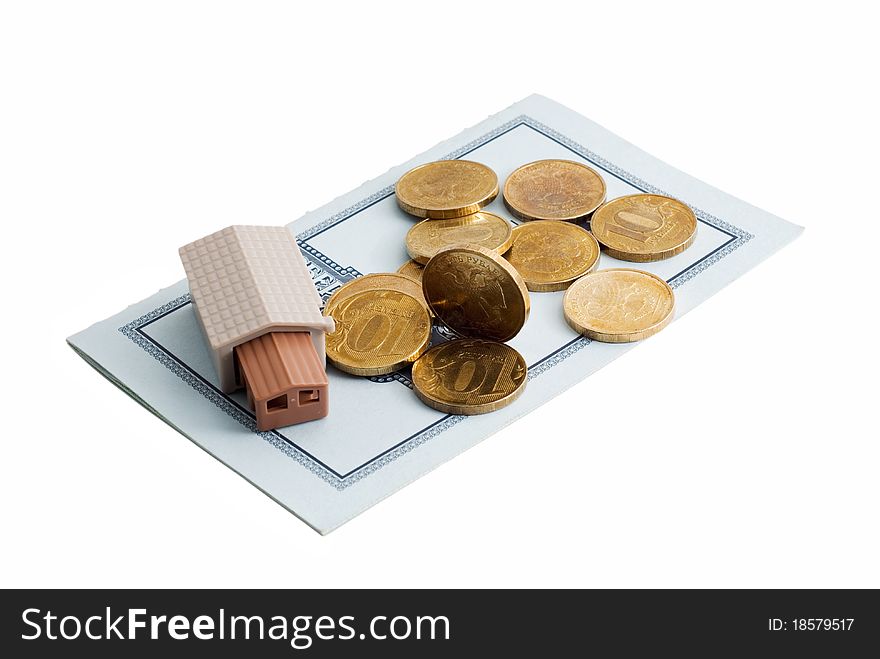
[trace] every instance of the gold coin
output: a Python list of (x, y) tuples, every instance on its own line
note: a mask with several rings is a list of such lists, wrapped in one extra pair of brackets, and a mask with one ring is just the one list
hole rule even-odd
[(419, 283), (419, 287), (421, 285), (422, 274), (424, 266), (413, 260), (409, 260), (397, 269), (397, 273), (412, 279)]
[(389, 290), (402, 292), (418, 300), (427, 308), (420, 283), (407, 276), (396, 273), (376, 273), (363, 276), (348, 282), (334, 292), (324, 306), (324, 316), (332, 315), (332, 308), (350, 296), (366, 291), (379, 290)]
[(326, 335), (326, 353), (328, 361), (340, 370), (353, 374), (369, 376), (387, 374), (401, 369), (414, 362), (427, 348), (431, 334), (431, 322), (427, 311), (420, 301), (399, 291), (385, 290), (368, 290), (346, 297), (330, 310), (336, 325), (335, 331)]
[(429, 163), (419, 166), (405, 173), (397, 182), (395, 189), (397, 201), (402, 210), (416, 217), (442, 219), (459, 217), (475, 213), (495, 199), (498, 193), (498, 181), (495, 172), (483, 164), (465, 160), (444, 160)]
[(440, 344), (430, 349), (413, 365), (412, 376), (415, 393), (428, 406), (448, 414), (471, 415), (492, 412), (510, 404), (524, 391), (527, 380), (527, 365), (520, 353), (505, 344), (477, 339), (459, 339)]
[(509, 175), (504, 187), (504, 202), (512, 214), (523, 220), (549, 220), (576, 221), (588, 218), (605, 199), (606, 187), (604, 180), (596, 171), (581, 163), (565, 160), (540, 160), (522, 166)]
[(513, 230), (513, 243), (510, 250), (503, 256), (519, 271), (530, 291), (543, 292), (563, 290), (578, 278), (596, 268), (600, 254), (599, 244), (590, 232), (572, 223), (555, 221), (537, 220), (518, 226)]
[(603, 342), (620, 343), (641, 340), (658, 332), (672, 320), (674, 309), (674, 293), (664, 280), (648, 272), (630, 269), (606, 269), (587, 274), (569, 287), (563, 299), (563, 308), (566, 321), (576, 331), (592, 339)]
[(435, 220), (425, 220), (411, 227), (406, 236), (407, 251), (413, 260), (424, 265), (440, 250), (453, 244), (477, 244), (498, 253), (504, 253), (510, 247), (513, 227), (507, 220), (488, 212), (479, 212), (465, 217)]
[(527, 320), (530, 306), (528, 291), (522, 278), (504, 258), (492, 251), (477, 245), (462, 245), (450, 247), (437, 253), (425, 266), (422, 281), (424, 296), (435, 316), (457, 335), (468, 338), (481, 338), (503, 342), (514, 337)]
[(591, 229), (595, 237), (606, 249), (608, 255), (618, 259), (636, 262), (646, 262), (664, 259), (680, 253), (692, 244), (696, 236), (697, 220), (693, 211), (684, 203), (669, 197), (650, 194), (636, 194), (610, 200), (595, 212), (591, 221)]

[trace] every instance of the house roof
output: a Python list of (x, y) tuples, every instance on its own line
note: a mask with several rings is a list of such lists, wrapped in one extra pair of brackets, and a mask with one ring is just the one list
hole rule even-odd
[(248, 387), (254, 400), (266, 400), (298, 388), (309, 387), (317, 388), (328, 384), (327, 376), (322, 363), (316, 352), (310, 336), (304, 332), (272, 332), (237, 346), (235, 350), (238, 361)]
[(208, 340), (213, 350), (235, 344), (274, 328), (333, 329), (320, 312), (320, 300), (302, 255), (291, 233), (285, 227), (231, 226), (182, 247), (179, 251), (187, 276), (192, 299), (196, 305)]

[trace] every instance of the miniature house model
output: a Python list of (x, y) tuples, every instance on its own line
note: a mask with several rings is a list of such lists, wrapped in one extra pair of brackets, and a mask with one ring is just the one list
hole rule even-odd
[(285, 227), (231, 226), (180, 248), (180, 255), (188, 279), (192, 301), (214, 363), (222, 391), (227, 394), (244, 386), (255, 411), (258, 429), (265, 430), (326, 416), (328, 408), (324, 334), (334, 330), (333, 318), (321, 315), (320, 301), (303, 258), (291, 233)]

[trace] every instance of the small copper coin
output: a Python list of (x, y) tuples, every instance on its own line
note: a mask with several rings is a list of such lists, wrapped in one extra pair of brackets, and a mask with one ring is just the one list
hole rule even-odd
[(502, 254), (511, 246), (513, 227), (508, 221), (494, 214), (485, 211), (458, 218), (436, 220), (432, 219), (422, 221), (411, 227), (406, 236), (407, 251), (413, 260), (424, 265), (440, 250), (451, 245), (460, 244), (476, 244)]
[(356, 375), (367, 376), (383, 375), (402, 369), (415, 361), (427, 349), (431, 334), (431, 321), (427, 310), (420, 301), (413, 297), (397, 291), (387, 290), (367, 290), (347, 297), (332, 307), (331, 313), (336, 325), (335, 331), (326, 335), (326, 354), (328, 361), (340, 370)]
[(598, 263), (600, 254), (599, 244), (589, 231), (569, 222), (539, 220), (524, 223), (513, 230), (513, 243), (511, 248), (504, 256), (520, 273), (530, 291), (543, 292), (563, 290), (578, 278), (593, 270)]
[(594, 340), (613, 343), (633, 342), (646, 338), (658, 332), (671, 322), (674, 312), (674, 294), (670, 286), (661, 278), (651, 273), (632, 269), (608, 269), (593, 272), (579, 279), (567, 290), (563, 299), (563, 307), (565, 319), (572, 329)]
[(605, 248), (606, 254), (618, 259), (634, 262), (649, 262), (671, 257), (682, 252), (695, 241), (697, 226), (697, 219), (694, 213), (686, 204), (666, 196), (650, 194), (637, 194), (612, 199), (600, 207), (594, 214), (591, 221), (591, 229), (595, 237)]
[(472, 415), (495, 411), (510, 404), (524, 392), (527, 380), (527, 365), (521, 354), (506, 344), (476, 339), (459, 339), (440, 344), (430, 349), (415, 362), (412, 371), (414, 389), (418, 397), (430, 407), (449, 414)]
[(539, 160), (522, 166), (509, 175), (504, 187), (504, 202), (512, 214), (523, 220), (548, 220), (575, 221), (587, 219), (606, 198), (606, 186), (604, 180), (596, 171), (581, 163), (567, 160)]
[(497, 176), (493, 170), (480, 163), (464, 160), (442, 160), (421, 165), (405, 173), (398, 181), (395, 188), (396, 198), (401, 209), (410, 214), (418, 217), (439, 219), (459, 217), (475, 213), (495, 199), (499, 191)]

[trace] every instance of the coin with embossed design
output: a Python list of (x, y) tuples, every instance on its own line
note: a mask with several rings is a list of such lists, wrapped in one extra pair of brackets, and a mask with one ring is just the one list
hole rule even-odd
[(658, 332), (672, 320), (674, 311), (674, 293), (664, 280), (651, 273), (632, 269), (608, 269), (593, 272), (579, 279), (568, 288), (563, 299), (563, 308), (566, 321), (576, 331), (592, 339), (604, 342), (621, 343), (641, 340)]
[(421, 281), (426, 301), (437, 318), (458, 336), (470, 338), (482, 338), (502, 342), (514, 338), (528, 318), (530, 303), (527, 287), (518, 272), (502, 257), (493, 251), (477, 245), (451, 246), (439, 252), (426, 264)]
[(557, 220), (574, 222), (588, 218), (605, 199), (606, 187), (604, 180), (596, 171), (581, 163), (565, 160), (539, 160), (522, 166), (510, 174), (504, 186), (503, 198), (506, 206), (515, 216), (523, 220)]
[(419, 166), (405, 173), (398, 181), (395, 188), (396, 198), (402, 210), (417, 217), (441, 219), (459, 217), (475, 213), (495, 199), (499, 191), (497, 176), (493, 170), (480, 163), (464, 160), (444, 160), (429, 163)]
[(416, 281), (421, 285), (421, 281), (424, 265), (413, 260), (409, 260), (398, 268), (397, 272)]
[(697, 220), (693, 211), (685, 204), (673, 198), (652, 194), (636, 194), (610, 200), (595, 212), (591, 221), (591, 229), (595, 237), (606, 249), (607, 255), (623, 260), (635, 262), (648, 262), (668, 258), (683, 251), (692, 244), (696, 236)]
[(448, 414), (469, 415), (488, 413), (509, 405), (524, 391), (527, 380), (527, 365), (521, 354), (514, 349), (502, 343), (477, 339), (459, 339), (440, 344), (430, 349), (415, 362), (412, 371), (412, 379), (416, 395), (428, 406)]
[(421, 264), (427, 263), (439, 250), (454, 244), (476, 244), (499, 253), (504, 253), (510, 247), (513, 227), (508, 221), (494, 214), (486, 212), (480, 212), (458, 218), (425, 220), (411, 227), (405, 238), (407, 250), (412, 259)]
[(330, 311), (336, 325), (335, 331), (326, 335), (326, 353), (328, 361), (340, 370), (356, 375), (369, 376), (382, 375), (402, 369), (420, 357), (427, 348), (431, 334), (431, 321), (427, 310), (419, 300), (402, 292), (389, 290), (368, 290), (349, 296), (335, 304)]
[(428, 308), (423, 295), (420, 283), (407, 276), (396, 273), (372, 273), (349, 281), (334, 292), (324, 306), (324, 315), (331, 315), (332, 308), (345, 299), (360, 292), (375, 290), (390, 290), (402, 292), (413, 297), (422, 303)]
[(596, 268), (600, 254), (599, 244), (589, 231), (569, 222), (539, 220), (525, 223), (513, 229), (513, 245), (504, 256), (519, 272), (530, 291), (542, 292), (563, 290), (578, 278)]

